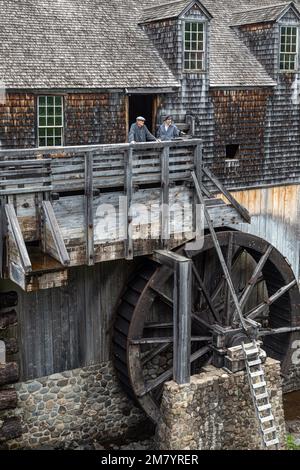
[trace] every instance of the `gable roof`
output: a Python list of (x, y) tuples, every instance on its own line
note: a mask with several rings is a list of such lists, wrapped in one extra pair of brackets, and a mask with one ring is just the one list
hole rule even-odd
[(145, 23), (167, 19), (175, 18), (180, 16), (186, 8), (187, 9), (190, 5), (197, 3), (204, 12), (208, 18), (211, 18), (211, 15), (206, 9), (199, 1), (191, 0), (178, 0), (166, 3), (162, 3), (156, 6), (149, 7), (144, 9), (140, 22)]
[(178, 87), (179, 83), (150, 40), (137, 24), (141, 13), (140, 3), (130, 0), (87, 0), (4, 0), (0, 0), (0, 81), (4, 82), (6, 88), (22, 89), (109, 88)]
[(237, 26), (256, 23), (270, 22), (274, 22), (278, 21), (281, 17), (283, 15), (291, 8), (293, 9), (296, 15), (300, 17), (300, 12), (295, 6), (293, 2), (286, 2), (281, 4), (266, 6), (262, 7), (243, 11), (236, 12), (232, 14), (232, 24)]

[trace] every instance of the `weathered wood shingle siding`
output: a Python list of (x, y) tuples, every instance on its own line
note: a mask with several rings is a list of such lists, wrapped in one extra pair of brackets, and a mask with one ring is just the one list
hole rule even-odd
[[(126, 141), (125, 95), (120, 93), (64, 93), (64, 97), (64, 145), (83, 145), (109, 143), (120, 143)], [(0, 104), (0, 148), (33, 148), (37, 146), (37, 132), (36, 123), (37, 107), (36, 103), (38, 94), (29, 93), (7, 93), (5, 104)], [(48, 92), (41, 92), (40, 95), (46, 95)]]
[(35, 146), (35, 99), (34, 95), (26, 93), (11, 93), (8, 94), (4, 103), (0, 103), (0, 148), (18, 148), (16, 147), (26, 148)]
[(277, 36), (277, 32), (272, 23), (262, 23), (258, 24), (244, 25), (233, 29), (239, 37), (247, 46), (264, 67), (272, 78), (276, 78), (277, 72), (276, 68), (277, 66), (276, 50), (278, 42)]
[[(267, 107), (269, 97), (271, 93), (271, 89), (245, 90), (215, 90), (211, 89), (211, 95), (213, 100), (214, 108), (215, 136), (214, 134), (214, 155), (212, 166), (214, 173), (221, 177), (226, 178), (226, 185), (230, 180), (230, 185), (238, 187), (251, 185), (263, 180), (265, 130)], [(225, 170), (226, 166), (226, 145), (237, 144), (240, 146), (238, 158), (238, 166), (231, 169)]]

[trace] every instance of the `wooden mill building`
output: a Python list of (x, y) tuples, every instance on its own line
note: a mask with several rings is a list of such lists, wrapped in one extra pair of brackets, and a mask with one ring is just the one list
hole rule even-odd
[[(290, 330), (299, 326), (299, 294), (300, 90), (300, 1), (284, 2), (273, 0), (202, 0), (152, 1), (56, 0), (0, 0), (0, 338), (6, 346), (0, 369), (0, 408), (4, 417), (0, 440), (15, 438), (22, 431), (23, 437), (11, 444), (31, 446), (82, 437), (80, 430), (70, 427), (77, 412), (82, 414), (83, 437), (120, 435), (145, 418), (142, 412), (128, 404), (133, 397), (153, 420), (157, 422), (163, 383), (172, 377), (173, 349), (173, 269), (181, 260), (167, 261), (162, 252), (181, 249), (179, 257), (190, 254), (182, 245), (194, 239), (196, 223), (195, 203), (205, 202), (205, 243), (193, 258), (192, 330), (190, 342), (194, 372), (212, 360), (212, 330), (216, 324), (230, 330), (227, 347), (240, 342), (236, 329), (236, 310), (256, 324), (244, 325), (239, 335), (255, 330), (271, 357), (281, 360), (287, 389), (299, 387), (299, 373), (292, 361), (293, 348), (297, 348), (297, 332)], [(129, 125), (141, 114), (154, 135), (164, 117), (170, 114), (186, 135), (182, 140), (128, 145), (127, 140)], [(170, 217), (157, 207), (150, 222), (141, 208), (163, 204), (175, 206)], [(89, 399), (76, 378), (82, 374), (99, 387)], [(33, 394), (42, 389), (49, 398), (47, 413)], [(184, 232), (178, 222), (184, 205), (190, 205)], [(59, 422), (60, 408), (65, 407), (61, 414), (72, 415), (68, 423)], [(97, 419), (88, 415), (95, 399)], [(81, 401), (77, 405), (72, 396), (74, 386)], [(227, 263), (227, 271), (220, 268), (220, 255)], [(42, 425), (44, 431), (35, 438), (34, 431)], [(271, 329), (288, 328), (272, 336)], [(16, 392), (7, 386), (17, 381)], [(17, 401), (20, 420), (14, 417)], [(136, 237), (127, 236), (132, 228)], [(170, 238), (162, 236), (170, 230)]]

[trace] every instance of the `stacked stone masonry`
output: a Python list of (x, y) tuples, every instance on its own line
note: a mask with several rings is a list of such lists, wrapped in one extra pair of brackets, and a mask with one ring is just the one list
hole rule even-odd
[[(192, 377), (191, 384), (179, 386), (174, 382), (170, 382), (165, 385), (161, 410), (162, 412), (161, 420), (157, 428), (156, 441), (158, 448), (162, 450), (251, 450), (262, 449), (261, 439), (249, 388), (248, 379), (245, 372), (230, 374), (209, 365), (201, 375)], [(278, 431), (281, 449), (285, 448), (285, 436), (286, 432), (282, 401), (282, 393), (280, 373), (280, 363), (269, 358), (265, 365), (265, 371), (272, 408)]]
[(113, 442), (120, 438), (130, 435), (142, 426), (148, 428), (144, 424), (146, 418), (144, 414), (134, 406), (120, 388), (111, 363), (105, 363), (100, 365), (74, 370), (19, 384), (16, 387), (18, 394), (18, 409), (11, 412), (6, 412), (5, 416), (20, 416), (23, 427), (23, 434), (21, 438), (5, 443), (9, 449), (18, 449), (39, 448), (45, 446), (53, 448), (67, 448), (77, 442), (89, 442), (95, 440), (99, 442)]

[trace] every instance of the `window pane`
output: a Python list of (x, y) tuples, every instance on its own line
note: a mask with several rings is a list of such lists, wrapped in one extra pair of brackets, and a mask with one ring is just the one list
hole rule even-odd
[(48, 117), (47, 122), (47, 126), (54, 126), (54, 117)]
[(44, 117), (40, 117), (39, 120), (39, 126), (46, 126), (46, 118)]
[(46, 97), (39, 97), (39, 104), (40, 106), (44, 106), (46, 103)]
[(47, 110), (47, 115), (49, 116), (53, 116), (54, 114), (54, 108), (52, 107), (48, 107)]
[(62, 106), (62, 98), (60, 95), (59, 97), (55, 97), (55, 105), (58, 106)]
[(55, 138), (55, 146), (61, 146), (62, 144), (60, 136), (59, 138)]
[(62, 118), (60, 117), (56, 117), (55, 120), (55, 126), (62, 126)]
[(55, 136), (57, 137), (61, 137), (61, 128), (56, 128), (55, 131)]
[(44, 128), (40, 128), (39, 131), (39, 136), (41, 137), (45, 137), (46, 133), (46, 129)]
[(39, 146), (44, 147), (46, 146), (46, 139), (44, 138), (40, 138), (39, 141)]
[(53, 106), (54, 104), (54, 97), (47, 97), (47, 106)]
[(44, 107), (39, 107), (39, 116), (46, 116), (46, 108)]
[(47, 146), (54, 146), (54, 138), (50, 137), (48, 138), (47, 139)]

